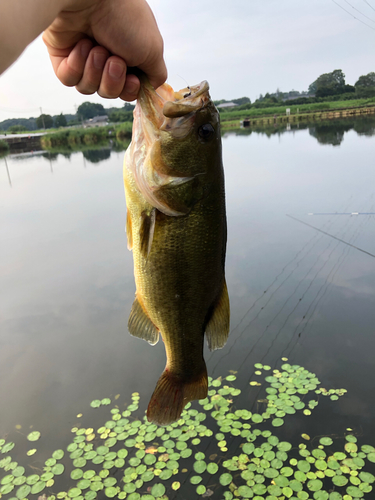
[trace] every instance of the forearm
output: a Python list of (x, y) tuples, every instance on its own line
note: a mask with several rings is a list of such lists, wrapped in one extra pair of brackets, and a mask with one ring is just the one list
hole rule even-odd
[(66, 0), (0, 0), (0, 74), (12, 64), (29, 44), (50, 25), (66, 4)]

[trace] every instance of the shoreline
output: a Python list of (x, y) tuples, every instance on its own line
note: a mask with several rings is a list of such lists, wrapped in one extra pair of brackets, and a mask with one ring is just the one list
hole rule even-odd
[(364, 106), (343, 108), (339, 108), (332, 110), (309, 111), (300, 113), (273, 115), (269, 114), (265, 114), (261, 116), (251, 117), (245, 117), (240, 121), (237, 116), (234, 120), (225, 120), (221, 121), (221, 125), (222, 129), (239, 128), (245, 128), (255, 126), (263, 126), (275, 124), (281, 124), (296, 123), (314, 121), (324, 121), (345, 118), (351, 118), (375, 114), (375, 105), (373, 106)]

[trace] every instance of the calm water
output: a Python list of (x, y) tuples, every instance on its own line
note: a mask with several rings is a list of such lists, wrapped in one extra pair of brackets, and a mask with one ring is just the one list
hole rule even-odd
[[(375, 445), (375, 332), (375, 193), (374, 180), (375, 120), (366, 120), (271, 133), (228, 133), (222, 138), (226, 179), (228, 234), (226, 274), (231, 303), (231, 334), (225, 349), (205, 354), (209, 374), (215, 377), (238, 370), (236, 385), (243, 390), (237, 404), (252, 410), (257, 402), (250, 384), (257, 361), (279, 368), (283, 356), (315, 373), (325, 388), (345, 388), (349, 392), (336, 403), (324, 397), (310, 418), (290, 415), (292, 424), (281, 427), (278, 434), (292, 442), (304, 431), (312, 436), (333, 434), (342, 438), (347, 427), (353, 428), (360, 442)], [(11, 456), (24, 463), (27, 444), (21, 436), (36, 428), (44, 436), (37, 447), (46, 459), (54, 449), (67, 447), (78, 412), (91, 413), (86, 425), (99, 425), (102, 421), (89, 406), (93, 399), (120, 395), (119, 402), (129, 403), (132, 391), (141, 393), (140, 409), (143, 413), (165, 362), (163, 342), (153, 347), (127, 334), (127, 321), (135, 291), (131, 253), (126, 249), (125, 223), (126, 213), (122, 176), (123, 154), (106, 150), (65, 155), (0, 158), (0, 436), (18, 443)]]

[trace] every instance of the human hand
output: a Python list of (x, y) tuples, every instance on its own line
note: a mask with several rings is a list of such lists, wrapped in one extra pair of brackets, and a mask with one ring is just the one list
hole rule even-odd
[(57, 76), (64, 85), (73, 86), (83, 94), (92, 94), (96, 92), (103, 98), (120, 98), (126, 101), (133, 101), (137, 96), (140, 85), (139, 79), (134, 74), (127, 74), (127, 67), (138, 67), (146, 73), (152, 85), (156, 88), (166, 81), (167, 72), (163, 56), (163, 41), (151, 10), (145, 0), (66, 0), (63, 9), (42, 36), (47, 47), (54, 70)]

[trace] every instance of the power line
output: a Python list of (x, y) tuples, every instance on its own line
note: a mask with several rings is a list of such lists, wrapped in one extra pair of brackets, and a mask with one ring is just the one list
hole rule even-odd
[(344, 0), (345, 2), (355, 10), (361, 14), (363, 16), (372, 22), (374, 22), (375, 24), (375, 21), (367, 16), (367, 15), (364, 14), (358, 9), (351, 4), (350, 4), (348, 0)]
[(334, 0), (331, 1), (334, 3), (351, 16), (355, 19), (371, 29), (375, 31), (375, 28), (369, 25), (360, 19), (359, 19), (350, 12), (347, 10)]
[(375, 11), (375, 8), (373, 7), (372, 6), (367, 0), (364, 0), (364, 1), (371, 9)]

